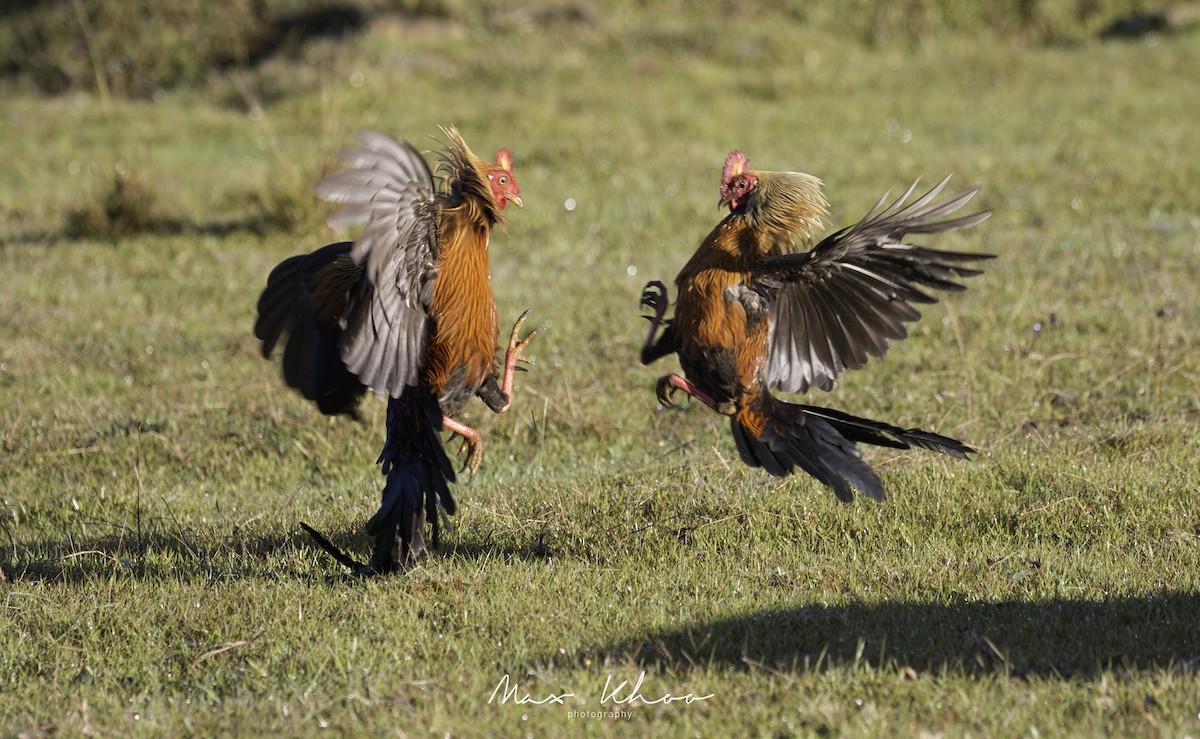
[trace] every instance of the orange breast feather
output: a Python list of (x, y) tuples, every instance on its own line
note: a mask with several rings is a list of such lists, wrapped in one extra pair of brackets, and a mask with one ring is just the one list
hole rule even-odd
[(467, 226), (455, 229), (453, 220), (442, 233), (442, 250), (437, 265), (438, 274), (430, 309), (436, 323), (435, 333), (431, 338), (422, 380), (440, 396), (446, 389), (445, 384), (452, 375), (461, 376), (464, 383), (476, 387), (496, 368), (495, 354), (498, 319), (488, 269), (488, 231)]
[(676, 319), (682, 336), (693, 337), (695, 342), (704, 348), (734, 350), (746, 337), (746, 314), (740, 303), (726, 299), (726, 290), (741, 281), (741, 274), (718, 269), (708, 269), (696, 274), (681, 294), (676, 312)]

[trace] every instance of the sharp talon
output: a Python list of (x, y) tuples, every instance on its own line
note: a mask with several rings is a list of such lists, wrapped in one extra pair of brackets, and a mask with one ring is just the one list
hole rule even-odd
[(464, 437), (462, 445), (459, 451), (459, 455), (463, 455), (464, 451), (466, 452), (461, 471), (469, 471), (472, 477), (476, 474), (481, 465), (483, 456), (482, 441), (474, 443)]
[(673, 400), (673, 394), (676, 388), (670, 383), (670, 376), (665, 376), (658, 381), (656, 389), (656, 396), (660, 403), (666, 407), (675, 407)]
[(522, 348), (530, 343), (533, 338), (537, 336), (545, 327), (544, 326), (532, 330), (525, 335), (517, 344), (518, 347)]
[[(527, 309), (517, 320), (514, 325), (511, 332), (507, 350), (507, 354), (510, 358), (514, 352), (520, 353), (538, 333), (540, 333), (545, 327), (536, 328), (527, 333), (523, 338), (518, 339), (520, 328), (531, 309)], [(515, 361), (529, 361), (519, 355)]]
[(477, 455), (473, 452), (467, 454), (463, 461), (463, 464), (459, 472), (468, 472), (473, 478), (481, 465), (482, 459), (482, 454)]
[(476, 455), (473, 451), (466, 461), (463, 469), (470, 472), (471, 477), (475, 477), (482, 462), (482, 450), (480, 449)]
[(533, 360), (524, 356), (523, 350), (545, 327), (536, 328), (527, 333), (523, 339), (517, 340), (520, 326), (525, 316), (529, 311), (527, 310), (514, 326), (506, 353), (505, 364), (514, 370), (523, 369), (516, 365), (521, 362), (533, 364)]
[[(520, 327), (522, 326), (532, 309), (527, 309), (521, 313), (514, 323), (510, 336), (510, 343), (515, 340), (519, 332)], [(531, 334), (536, 333), (537, 329), (535, 329)]]
[(663, 319), (669, 307), (669, 301), (666, 288), (661, 282), (653, 281), (647, 284), (641, 296), (639, 307), (644, 307), (653, 311), (654, 315), (650, 316), (642, 316), (652, 323), (651, 334), (652, 338), (659, 324)]

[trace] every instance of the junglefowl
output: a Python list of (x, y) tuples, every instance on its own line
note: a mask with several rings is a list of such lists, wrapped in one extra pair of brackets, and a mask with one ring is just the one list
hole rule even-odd
[(676, 278), (678, 296), (673, 318), (663, 321), (668, 307), (667, 287), (655, 280), (647, 284), (640, 303), (652, 310), (650, 331), (640, 355), (643, 365), (675, 352), (685, 375), (669, 374), (658, 380), (657, 397), (664, 406), (671, 406), (673, 393), (679, 389), (728, 417), (742, 461), (781, 478), (800, 468), (831, 488), (841, 501), (852, 501), (852, 485), (875, 500), (884, 498), (884, 484), (863, 459), (856, 442), (899, 448), (919, 447), (962, 458), (975, 451), (956, 439), (917, 429), (905, 429), (826, 408), (789, 403), (772, 396), (770, 389), (801, 393), (815, 387), (827, 391), (845, 370), (862, 368), (870, 356), (883, 357), (891, 341), (906, 337), (905, 324), (920, 317), (914, 304), (937, 302), (925, 289), (964, 290), (954, 278), (981, 274), (961, 264), (990, 259), (991, 255), (937, 251), (904, 243), (906, 235), (946, 232), (970, 227), (989, 217), (990, 211), (947, 219), (973, 198), (978, 188), (934, 202), (949, 178), (907, 205), (917, 183), (886, 208), (887, 194), (857, 224), (827, 236), (808, 251), (795, 251), (795, 244), (810, 244), (827, 214), (821, 181), (805, 173), (754, 171), (742, 151), (733, 151), (724, 165), (719, 206), (731, 211), (706, 238)]
[(409, 565), (425, 548), (423, 530), (427, 518), (437, 547), (439, 514), (447, 526), (456, 506), (448, 486), (456, 477), (439, 435), (443, 428), (463, 437), (467, 467), (473, 475), (481, 464), (483, 443), (479, 432), (453, 418), (475, 394), (495, 412), (504, 413), (511, 403), (513, 375), (537, 329), (517, 339), (528, 310), (513, 325), (502, 370), (496, 361), (498, 318), (489, 275), (489, 239), (493, 229), (504, 224), (502, 213), (508, 203), (522, 205), (510, 150), (501, 148), (492, 164), (476, 157), (453, 127), (442, 129), (449, 140), (438, 168), (443, 183), (439, 191), (425, 161), (411, 145), (374, 132), (358, 133), (363, 148), (348, 148), (340, 154), (348, 166), (328, 175), (314, 187), (318, 197), (344, 205), (329, 218), (330, 227), (365, 225), (355, 241), (331, 244), (310, 254), (291, 257), (275, 267), (259, 300), (255, 331), (267, 359), (286, 334), (282, 359), (283, 379), (326, 414), (358, 417), (358, 405), (367, 388), (388, 396), (386, 441), (379, 459), (386, 480), (380, 508), (365, 527), (375, 538), (373, 555), (366, 565), (350, 560), (305, 524), (322, 548), (361, 575), (383, 574)]

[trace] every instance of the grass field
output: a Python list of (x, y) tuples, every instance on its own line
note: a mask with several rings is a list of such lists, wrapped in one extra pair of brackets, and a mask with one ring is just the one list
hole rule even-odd
[[(1194, 28), (1127, 41), (1044, 44), (981, 32), (869, 43), (788, 14), (704, 10), (660, 14), (615, 1), (564, 12), (458, 19), (381, 16), (348, 40), (319, 39), (289, 54), (137, 101), (79, 91), (49, 98), (10, 81), (0, 122), (0, 588), (0, 735), (278, 734), (641, 735), (1198, 736), (1200, 728), (1200, 125), (1200, 38)], [(377, 505), (384, 402), (370, 398), (364, 424), (326, 419), (286, 388), (251, 336), (257, 294), (277, 261), (336, 239), (309, 188), (359, 127), (379, 129), (436, 150), (437, 124), (455, 123), (480, 154), (511, 146), (526, 205), (493, 241), (492, 269), (502, 325), (528, 307), (544, 326), (511, 412), (498, 418), (476, 403), (467, 416), (488, 438), (480, 475), (458, 487), (457, 533), (408, 576), (351, 581), (299, 531), (304, 520), (359, 553), (370, 545), (358, 530)], [(929, 308), (904, 343), (813, 402), (957, 436), (982, 451), (967, 464), (923, 453), (867, 452), (891, 499), (845, 506), (808, 477), (779, 482), (740, 465), (725, 423), (701, 407), (658, 409), (653, 382), (675, 364), (641, 368), (638, 296), (646, 279), (670, 279), (715, 222), (720, 163), (737, 146), (763, 169), (801, 169), (824, 179), (836, 227), (854, 221), (885, 191), (954, 174), (953, 186), (981, 185), (991, 220), (933, 245), (1000, 255), (967, 291)]]

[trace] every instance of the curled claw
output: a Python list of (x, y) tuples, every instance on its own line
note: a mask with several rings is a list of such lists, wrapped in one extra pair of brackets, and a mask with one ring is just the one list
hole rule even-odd
[(483, 453), (483, 444), (481, 436), (477, 439), (467, 435), (460, 435), (461, 443), (455, 456), (464, 457), (462, 470), (469, 471), (470, 475), (474, 477), (482, 463)]
[(471, 476), (474, 477), (482, 463), (483, 453), (483, 444), (481, 440), (475, 441), (463, 436), (463, 442), (459, 450), (460, 456), (466, 450), (463, 469), (469, 471)]
[(666, 286), (662, 282), (655, 280), (647, 283), (644, 288), (639, 305), (650, 308), (654, 315), (642, 316), (651, 324), (640, 355), (641, 362), (646, 365), (665, 353), (656, 351), (655, 346), (660, 326), (668, 309), (669, 303)]
[(673, 394), (677, 388), (673, 384), (671, 375), (666, 375), (659, 379), (656, 386), (656, 393), (658, 401), (665, 407), (674, 407)]
[(655, 312), (659, 320), (668, 308), (667, 287), (660, 281), (655, 280), (647, 283), (643, 291), (639, 305), (649, 308)]
[(706, 392), (697, 387), (686, 379), (676, 374), (670, 374), (662, 377), (657, 381), (656, 394), (659, 401), (664, 407), (674, 407), (673, 394), (676, 390), (680, 390), (711, 408), (715, 411), (724, 415), (734, 415), (737, 406), (730, 402), (718, 403)]
[(457, 420), (443, 416), (443, 427), (462, 438), (462, 441), (458, 451), (458, 455), (466, 454), (463, 469), (469, 470), (473, 477), (481, 465), (483, 454), (483, 439), (481, 434), (473, 428)]

